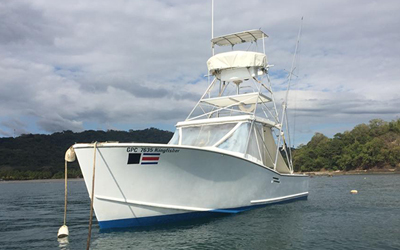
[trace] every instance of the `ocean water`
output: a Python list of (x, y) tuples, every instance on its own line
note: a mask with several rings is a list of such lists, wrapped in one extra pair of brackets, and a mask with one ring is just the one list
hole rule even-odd
[[(92, 231), (92, 240), (91, 249), (336, 249), (400, 249), (400, 175), (345, 175), (330, 177), (318, 177), (310, 178), (310, 187), (308, 200), (302, 200), (284, 204), (272, 205), (239, 214), (199, 220), (165, 226), (102, 232), (95, 221)], [(0, 182), (0, 249), (85, 249), (88, 230), (89, 208), (90, 202), (83, 181), (69, 181), (69, 201), (67, 222), (70, 232), (69, 243), (57, 241), (57, 232), (63, 221), (64, 181), (43, 181), (41, 182)], [(350, 194), (351, 189), (358, 189), (358, 194), (354, 195)]]

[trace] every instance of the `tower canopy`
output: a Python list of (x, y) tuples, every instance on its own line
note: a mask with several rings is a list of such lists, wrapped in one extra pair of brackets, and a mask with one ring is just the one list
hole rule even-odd
[(269, 36), (262, 31), (260, 30), (248, 30), (250, 31), (245, 31), (231, 34), (225, 35), (218, 37), (216, 37), (211, 40), (213, 48), (215, 45), (222, 46), (233, 46), (236, 44), (244, 43), (249, 42), (254, 42), (260, 39), (268, 37)]

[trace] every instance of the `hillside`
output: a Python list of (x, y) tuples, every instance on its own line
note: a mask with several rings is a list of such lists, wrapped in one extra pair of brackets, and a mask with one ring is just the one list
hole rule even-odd
[[(172, 136), (172, 132), (160, 130), (155, 128), (151, 128), (143, 130), (117, 131), (112, 130), (106, 131), (95, 131), (91, 130), (78, 133), (67, 131), (56, 133), (50, 135), (36, 134), (27, 134), (14, 138), (0, 138), (0, 179), (9, 180), (34, 179), (63, 178), (64, 174), (64, 155), (67, 149), (76, 142), (85, 143), (90, 143), (96, 141), (102, 142), (107, 141), (132, 142), (167, 143)], [(77, 162), (69, 163), (69, 177), (76, 177), (81, 176), (80, 170)]]
[(379, 169), (400, 167), (400, 119), (388, 122), (379, 119), (375, 119), (366, 124), (361, 124), (356, 126), (353, 130), (335, 134), (333, 138), (329, 138), (320, 133), (316, 133), (306, 145), (301, 145), (294, 151), (293, 158), (295, 171), (304, 171), (337, 170), (354, 170), (378, 168)]

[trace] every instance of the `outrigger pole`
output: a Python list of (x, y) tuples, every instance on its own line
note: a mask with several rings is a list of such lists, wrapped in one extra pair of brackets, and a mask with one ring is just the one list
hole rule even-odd
[[(293, 173), (294, 169), (293, 170), (292, 154), (291, 149), (290, 136), (288, 124), (288, 121), (286, 113), (288, 98), (293, 72), (295, 69), (295, 64), (297, 52), (301, 34), (303, 21), (303, 17), (302, 17), (297, 39), (295, 50), (292, 61), (291, 69), (289, 73), (288, 79), (288, 85), (286, 93), (285, 100), (282, 107), (282, 117), (280, 125), (279, 138), (278, 142), (276, 155), (275, 162), (274, 166), (276, 167), (277, 162), (278, 158), (278, 154), (281, 140), (281, 137), (283, 140), (283, 149), (285, 150), (286, 156), (287, 159), (292, 173)], [(289, 145), (289, 149), (288, 151), (286, 147), (286, 142), (284, 136), (283, 129), (284, 123), (283, 125), (284, 120), (286, 125), (288, 133)], [(289, 154), (288, 153), (289, 150)]]

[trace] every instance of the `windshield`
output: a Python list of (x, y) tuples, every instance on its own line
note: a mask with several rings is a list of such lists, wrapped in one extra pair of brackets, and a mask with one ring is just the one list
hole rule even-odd
[(179, 143), (179, 129), (176, 129), (173, 136), (170, 140), (168, 144), (174, 145), (178, 145)]
[(234, 152), (245, 153), (246, 148), (246, 144), (250, 127), (250, 123), (242, 123), (229, 138), (219, 145), (218, 148)]
[(181, 144), (184, 145), (196, 146), (200, 147), (211, 146), (218, 142), (220, 140), (229, 132), (235, 127), (236, 123), (226, 123), (228, 124), (205, 125), (189, 127), (182, 127), (182, 139)]
[(271, 154), (266, 147), (266, 143), (264, 140), (264, 133), (262, 124), (255, 122), (253, 125), (249, 122), (239, 122), (241, 123), (212, 124), (177, 128), (174, 135), (168, 144), (179, 145), (184, 145), (202, 147), (207, 147), (214, 146), (220, 149), (237, 153), (245, 154), (245, 157), (261, 164), (265, 163), (268, 154), (270, 161), (273, 161)]

